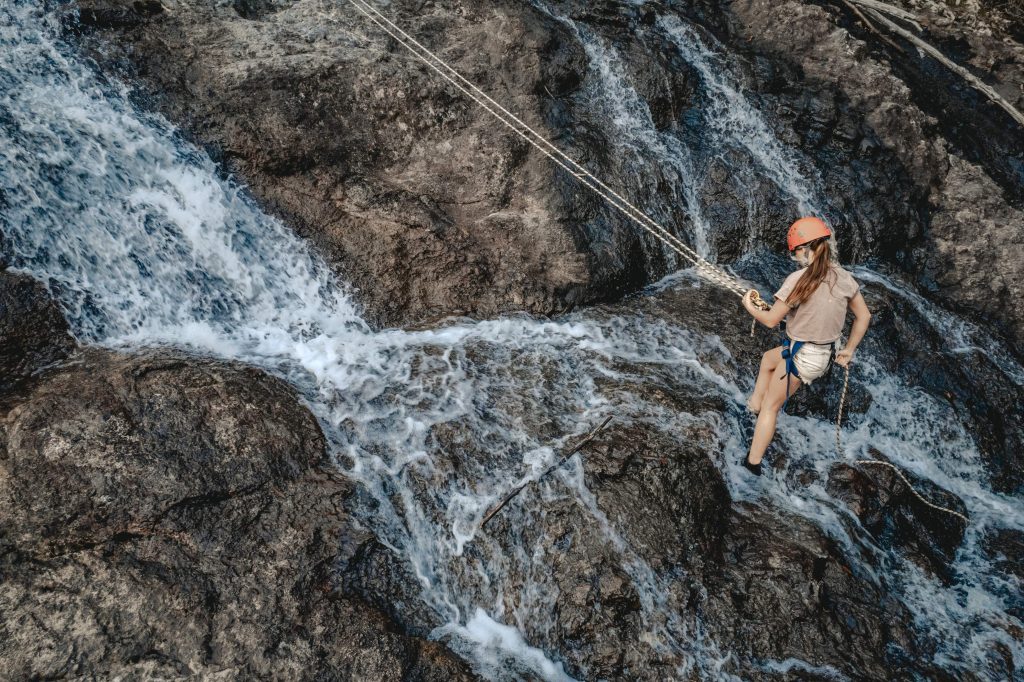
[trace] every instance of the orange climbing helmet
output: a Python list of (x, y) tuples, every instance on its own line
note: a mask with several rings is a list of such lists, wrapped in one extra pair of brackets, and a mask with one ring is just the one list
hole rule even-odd
[(798, 247), (809, 242), (825, 237), (831, 236), (831, 231), (823, 220), (815, 217), (803, 217), (794, 222), (788, 230), (787, 239), (789, 251), (793, 251)]

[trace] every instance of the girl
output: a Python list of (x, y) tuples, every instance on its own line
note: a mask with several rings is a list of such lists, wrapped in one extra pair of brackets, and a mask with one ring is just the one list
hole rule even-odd
[(826, 224), (818, 218), (806, 217), (798, 220), (790, 227), (787, 238), (791, 258), (803, 267), (787, 277), (775, 296), (775, 303), (769, 311), (759, 310), (751, 301), (752, 289), (743, 297), (743, 305), (755, 319), (768, 327), (773, 327), (787, 317), (786, 334), (783, 344), (764, 353), (753, 393), (746, 405), (758, 418), (749, 452), (742, 464), (754, 474), (760, 476), (763, 455), (774, 435), (777, 415), (788, 398), (804, 384), (809, 384), (827, 371), (832, 353), (844, 327), (847, 309), (853, 312), (855, 319), (846, 347), (836, 353), (835, 361), (845, 368), (852, 359), (856, 348), (867, 330), (871, 315), (859, 290), (859, 285), (849, 273), (833, 261), (829, 240), (831, 233)]

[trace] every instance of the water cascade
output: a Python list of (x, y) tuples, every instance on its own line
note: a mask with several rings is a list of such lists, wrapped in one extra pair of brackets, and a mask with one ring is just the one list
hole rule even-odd
[[(618, 425), (641, 424), (682, 445), (686, 428), (704, 424), (716, 433), (721, 451), (711, 453), (734, 499), (761, 503), (813, 522), (832, 538), (863, 574), (892, 593), (911, 610), (917, 628), (940, 642), (937, 663), (950, 670), (985, 670), (991, 643), (1000, 641), (1022, 665), (1024, 648), (1001, 624), (1022, 625), (1009, 611), (1019, 587), (997, 572), (978, 546), (988, 529), (1024, 529), (1020, 501), (990, 490), (968, 423), (940, 401), (888, 372), (868, 353), (857, 366), (873, 399), (866, 413), (851, 418), (845, 437), (851, 459), (874, 445), (906, 469), (961, 496), (973, 520), (952, 567), (959, 580), (946, 586), (901, 556), (877, 548), (825, 486), (833, 453), (831, 424), (809, 416), (782, 419), (779, 436), (790, 458), (776, 474), (753, 486), (735, 464), (745, 447), (742, 411), (677, 413), (634, 388), (654, 372), (674, 387), (739, 406), (752, 383), (713, 333), (643, 315), (629, 300), (547, 321), (518, 316), (476, 322), (453, 321), (425, 331), (373, 330), (362, 320), (350, 291), (296, 235), (257, 208), (244, 189), (222, 178), (214, 164), (159, 117), (133, 107), (124, 85), (102, 79), (62, 41), (56, 19), (31, 1), (0, 7), (0, 198), (3, 230), (13, 265), (50, 285), (81, 342), (125, 349), (165, 345), (249, 363), (288, 379), (320, 421), (338, 467), (361, 486), (359, 517), (415, 578), (423, 613), (412, 621), (468, 658), (480, 673), (495, 679), (588, 677), (588, 668), (552, 643), (559, 593), (549, 569), (551, 541), (545, 542), (545, 505), (572, 502), (586, 519), (592, 536), (637, 594), (644, 633), (637, 645), (673, 674), (730, 677), (731, 661), (673, 587), (681, 576), (653, 566), (600, 506), (577, 459), (503, 511), (507, 524), (479, 531), (482, 513), (516, 484), (544, 469), (563, 446), (612, 413)], [(756, 162), (756, 172), (776, 183), (801, 210), (823, 205), (797, 153), (778, 142), (711, 49), (680, 19), (662, 17), (656, 27), (672, 40), (724, 104), (706, 112), (709, 144), (742, 146)], [(697, 152), (653, 128), (642, 101), (628, 85), (615, 50), (584, 25), (573, 25), (591, 60), (590, 83), (626, 148), (671, 168), (689, 207), (694, 242), (708, 254), (707, 226), (693, 184)], [(894, 278), (862, 267), (856, 274), (919, 306), (952, 347), (995, 346), (984, 331), (929, 305)], [(1000, 348), (998, 366), (1019, 386), (1024, 369)], [(703, 286), (683, 272), (647, 293)], [(816, 669), (793, 659), (757, 663), (767, 671)]]

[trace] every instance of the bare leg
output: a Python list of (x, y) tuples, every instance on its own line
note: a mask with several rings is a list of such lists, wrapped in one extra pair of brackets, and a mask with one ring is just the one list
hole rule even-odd
[(747, 403), (747, 408), (756, 415), (760, 410), (772, 375), (775, 371), (778, 365), (783, 362), (781, 352), (783, 346), (779, 346), (765, 352), (762, 357), (758, 375), (753, 392)]
[[(785, 363), (780, 363), (768, 380), (768, 386), (756, 424), (751, 446), (748, 455), (748, 461), (752, 464), (759, 464), (774, 435), (776, 426), (777, 416), (786, 398), (787, 383)], [(790, 375), (789, 380), (789, 396), (794, 395), (802, 384), (799, 378)]]

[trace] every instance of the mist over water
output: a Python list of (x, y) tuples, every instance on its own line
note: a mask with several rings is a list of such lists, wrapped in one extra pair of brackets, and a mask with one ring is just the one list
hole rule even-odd
[[(479, 322), (455, 320), (425, 331), (370, 330), (348, 290), (293, 232), (260, 211), (243, 190), (221, 178), (214, 164), (158, 117), (135, 110), (122, 85), (103, 81), (60, 40), (57, 21), (34, 3), (18, 2), (0, 7), (0, 204), (3, 231), (13, 264), (51, 286), (81, 342), (125, 349), (165, 345), (254, 364), (291, 381), (320, 421), (338, 467), (361, 486), (359, 518), (415, 575), (430, 630), (492, 679), (569, 679), (565, 653), (550, 644), (557, 590), (536, 536), (545, 532), (536, 500), (573, 499), (638, 593), (650, 656), (681, 674), (728, 679), (729, 657), (705, 632), (701, 621), (673, 597), (669, 578), (650, 567), (603, 512), (586, 484), (578, 459), (523, 494), (523, 502), (503, 510), (512, 525), (533, 530), (514, 537), (478, 529), (485, 510), (514, 486), (541, 473), (562, 448), (611, 413), (619, 424), (644, 423), (677, 441), (691, 423), (709, 423), (718, 435), (722, 452), (711, 453), (735, 499), (755, 501), (813, 521), (842, 547), (854, 568), (904, 602), (920, 628), (941, 642), (938, 663), (951, 670), (986, 670), (991, 643), (1000, 642), (1024, 665), (1024, 648), (1006, 632), (1021, 586), (995, 570), (979, 546), (992, 528), (1024, 529), (1020, 500), (992, 492), (967, 423), (946, 404), (889, 374), (868, 354), (857, 361), (873, 399), (868, 412), (851, 417), (843, 437), (851, 461), (874, 445), (901, 466), (958, 494), (973, 519), (952, 568), (956, 581), (947, 587), (899, 555), (878, 548), (852, 515), (824, 489), (834, 452), (832, 424), (813, 418), (783, 417), (777, 434), (790, 456), (775, 474), (753, 482), (735, 463), (746, 448), (739, 413), (676, 414), (628, 387), (655, 369), (673, 383), (741, 403), (752, 385), (716, 336), (634, 312), (628, 303), (543, 321), (520, 315)], [(801, 209), (822, 205), (793, 152), (774, 140), (764, 122), (695, 32), (674, 17), (658, 21), (705, 79), (701, 86), (728, 94), (730, 106), (708, 112), (710, 141), (746, 147), (764, 176), (777, 183)], [(678, 194), (688, 197), (694, 242), (706, 252), (708, 231), (693, 178), (694, 150), (655, 130), (644, 102), (629, 86), (614, 47), (574, 24), (591, 60), (590, 91), (601, 92), (623, 143), (673, 169)], [(935, 308), (898, 282), (864, 268), (855, 274), (915, 303), (955, 349), (994, 348), (999, 368), (1020, 386), (1023, 369), (982, 330)], [(765, 670), (842, 674), (790, 659), (764, 662)], [(662, 289), (699, 286), (684, 274), (661, 284)], [(818, 473), (815, 483), (800, 483), (807, 471)], [(740, 115), (743, 125), (718, 120)]]

